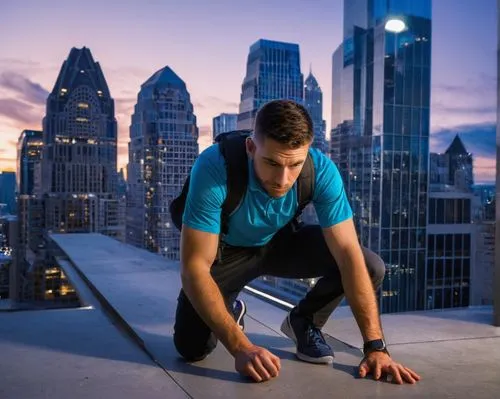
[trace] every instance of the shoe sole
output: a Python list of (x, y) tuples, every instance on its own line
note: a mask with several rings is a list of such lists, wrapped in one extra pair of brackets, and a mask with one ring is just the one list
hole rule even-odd
[(240, 324), (247, 311), (245, 302), (240, 300), (239, 302), (241, 303), (242, 309), (241, 313), (240, 314), (236, 320), (236, 322), (240, 327), (243, 332), (244, 330), (244, 325), (242, 324)]
[[(297, 348), (296, 353), (297, 358), (306, 362), (317, 364), (329, 364), (333, 363), (334, 357), (330, 355), (321, 357), (311, 357), (298, 351)], [(294, 342), (297, 347), (297, 339), (295, 334), (291, 326), (290, 321), (290, 317), (291, 316), (287, 315), (282, 324), (280, 328), (282, 332)]]

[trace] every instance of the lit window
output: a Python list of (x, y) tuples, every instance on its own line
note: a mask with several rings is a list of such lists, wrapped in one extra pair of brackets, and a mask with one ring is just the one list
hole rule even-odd
[(103, 94), (104, 93), (100, 90), (97, 90), (97, 92), (98, 96), (102, 96)]
[(87, 109), (89, 108), (89, 104), (81, 102), (77, 104), (78, 108)]
[(77, 117), (76, 120), (78, 122), (88, 122), (88, 119), (83, 117)]
[(61, 93), (67, 93), (67, 89), (65, 88), (61, 88)]

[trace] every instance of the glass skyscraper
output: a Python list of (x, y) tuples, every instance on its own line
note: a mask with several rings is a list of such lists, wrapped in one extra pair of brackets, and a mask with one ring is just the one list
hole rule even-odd
[(237, 122), (238, 114), (233, 114), (223, 113), (213, 118), (213, 124), (212, 128), (213, 132), (213, 139), (215, 140), (216, 136), (221, 133), (232, 131), (237, 129)]
[(42, 131), (24, 130), (20, 136), (17, 145), (17, 172), (16, 176), (17, 182), (18, 195), (34, 195), (36, 169), (40, 167), (43, 142), (43, 136)]
[(253, 129), (256, 113), (261, 106), (270, 101), (278, 99), (290, 99), (303, 104), (303, 76), (301, 72), (299, 46), (295, 44), (260, 39), (250, 47), (247, 63), (246, 75), (243, 82), (237, 125), (238, 129)]
[(152, 75), (146, 82), (141, 85), (130, 128), (129, 161), (127, 175), (128, 184), (127, 207), (127, 242), (134, 245), (162, 255), (171, 260), (178, 260), (180, 234), (171, 221), (169, 210), (169, 204), (180, 192), (199, 151), (198, 144), (198, 129), (192, 103), (185, 83), (169, 67), (165, 67)]
[(313, 147), (318, 149), (323, 152), (327, 152), (325, 132), (326, 134), (326, 124), (323, 118), (323, 98), (322, 91), (316, 79), (310, 71), (308, 76), (305, 81), (304, 90), (304, 106), (308, 111), (313, 122), (314, 138)]
[[(342, 174), (355, 216), (355, 222), (362, 244), (379, 253), (386, 263), (387, 271), (380, 297), (380, 305), (383, 312), (407, 311), (424, 308), (426, 276), (426, 237), (428, 186), (431, 48), (431, 1), (385, 0), (350, 0), (344, 2), (344, 41), (333, 54), (333, 73), (331, 154)], [(401, 30), (393, 28), (395, 18)]]
[(6, 171), (0, 171), (0, 215), (14, 215), (17, 209), (16, 206), (16, 177), (14, 172)]

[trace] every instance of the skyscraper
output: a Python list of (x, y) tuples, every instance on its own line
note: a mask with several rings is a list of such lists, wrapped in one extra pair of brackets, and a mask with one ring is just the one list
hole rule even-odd
[(198, 128), (189, 93), (184, 82), (168, 66), (153, 74), (141, 87), (130, 127), (129, 160), (127, 175), (128, 184), (127, 207), (127, 243), (161, 254), (169, 259), (176, 260), (179, 256), (179, 234), (172, 222), (169, 211), (169, 204), (180, 192), (194, 162), (198, 154)]
[(327, 153), (325, 131), (326, 133), (326, 125), (323, 119), (323, 100), (322, 91), (316, 79), (313, 75), (311, 69), (305, 81), (304, 90), (304, 106), (308, 111), (313, 122), (314, 138), (313, 146), (323, 152)]
[(5, 171), (0, 171), (0, 215), (14, 215), (16, 212), (16, 179), (15, 172)]
[(237, 129), (237, 122), (238, 114), (233, 114), (223, 113), (213, 118), (213, 139), (215, 140), (216, 136), (221, 133), (232, 131)]
[(73, 48), (62, 66), (54, 87), (47, 100), (47, 112), (43, 122), (42, 193), (45, 199), (45, 226), (47, 230), (55, 232), (98, 232), (121, 239), (124, 234), (124, 221), (119, 219), (122, 205), (116, 198), (117, 170), (117, 127), (114, 109), (114, 103), (99, 63), (95, 62), (89, 49), (85, 47), (81, 49)]
[(16, 172), (18, 195), (34, 195), (36, 168), (40, 166), (42, 152), (43, 140), (43, 136), (42, 131), (24, 130), (19, 137), (17, 145), (17, 174)]
[(260, 107), (271, 100), (280, 99), (290, 99), (303, 104), (303, 76), (301, 72), (299, 46), (295, 44), (260, 39), (251, 46), (247, 61), (246, 75), (243, 82), (237, 125), (239, 129), (253, 129), (256, 113)]
[(354, 213), (354, 219), (362, 244), (379, 253), (386, 263), (387, 271), (381, 294), (381, 311), (389, 312), (423, 309), (425, 300), (425, 259), (428, 187), (431, 47), (431, 1), (348, 0), (344, 2), (344, 41), (333, 54), (332, 132), (331, 136), (332, 158), (339, 166)]
[(466, 149), (461, 139), (456, 135), (453, 141), (444, 153), (430, 153), (430, 161), (429, 180), (430, 184), (438, 184), (449, 185), (461, 190), (472, 191), (473, 181), (473, 157)]

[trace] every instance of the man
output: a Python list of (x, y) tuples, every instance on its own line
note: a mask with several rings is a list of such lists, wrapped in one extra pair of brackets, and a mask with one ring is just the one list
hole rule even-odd
[[(193, 166), (183, 219), (181, 238), (181, 269), (182, 289), (179, 296), (174, 330), (174, 342), (179, 353), (188, 361), (197, 361), (206, 357), (220, 340), (234, 357), (236, 371), (259, 382), (278, 376), (281, 367), (279, 358), (264, 348), (252, 344), (241, 328), (245, 307), (243, 301), (235, 301), (238, 294), (248, 282), (262, 275), (269, 275), (287, 278), (321, 278), (300, 303), (288, 314), (281, 327), (282, 331), (296, 343), (298, 359), (314, 363), (332, 363), (333, 355), (320, 330), (345, 293), (363, 336), (365, 356), (358, 369), (362, 378), (371, 372), (376, 380), (383, 374), (392, 375), (396, 383), (417, 382), (421, 378), (413, 371), (393, 361), (386, 350), (379, 318), (374, 290), (383, 280), (385, 265), (375, 253), (360, 247), (352, 220), (352, 214), (338, 170), (332, 161), (320, 152), (310, 147), (313, 139), (312, 122), (306, 108), (292, 101), (278, 100), (265, 104), (257, 113), (253, 135), (245, 140), (249, 166), (248, 188), (241, 203), (228, 220), (228, 232), (222, 237), (223, 245), (219, 248), (219, 235), (221, 231), (221, 209), (227, 195), (226, 166), (217, 144), (210, 147), (201, 154)], [(315, 179), (312, 199), (320, 225), (300, 225), (292, 224), (298, 206), (296, 183), (308, 155), (312, 158)]]

